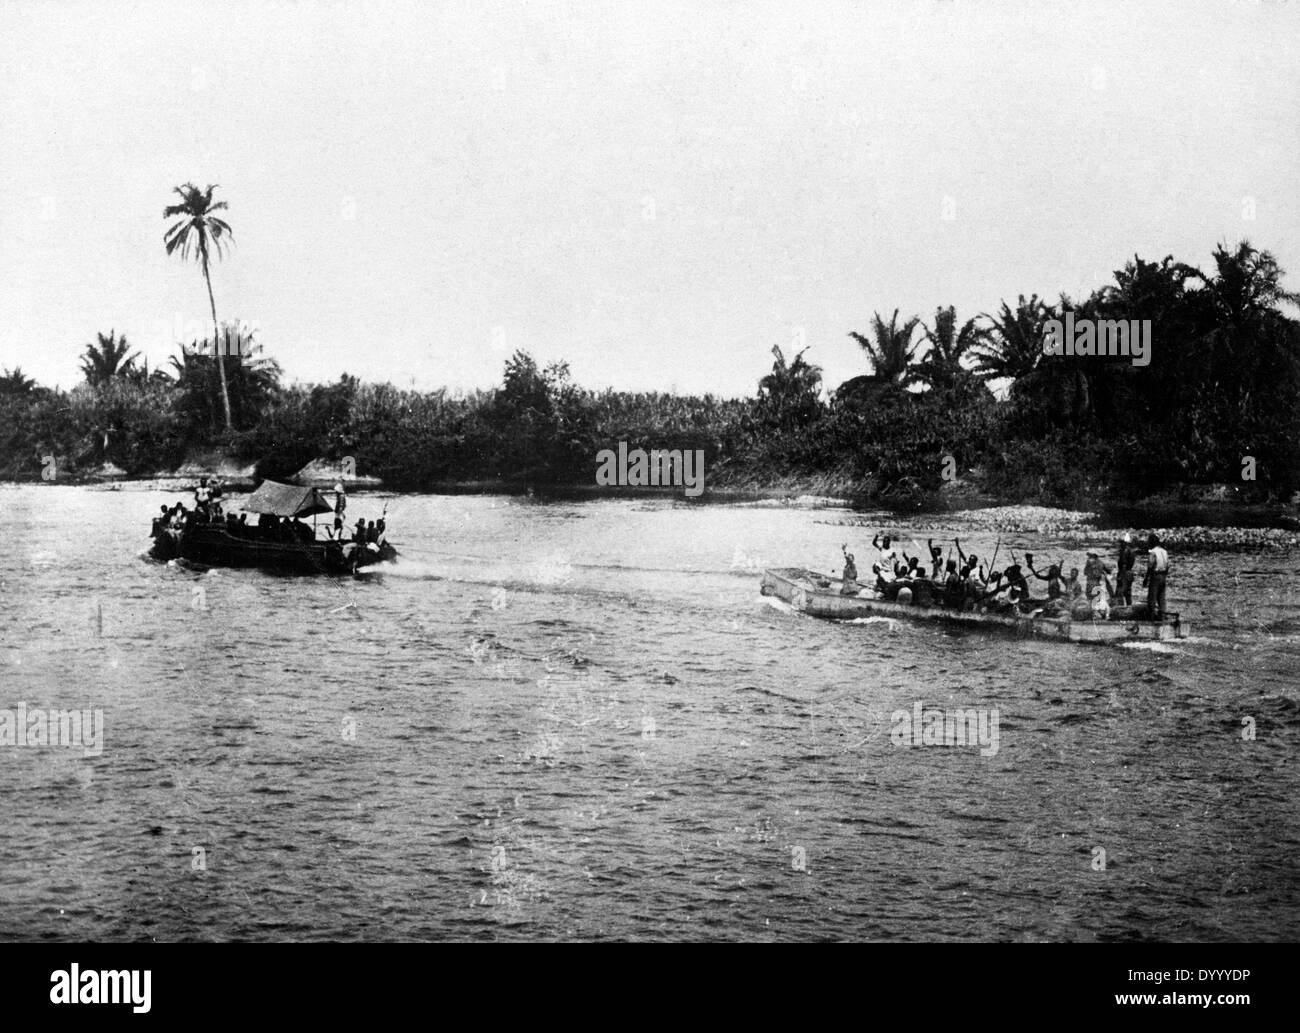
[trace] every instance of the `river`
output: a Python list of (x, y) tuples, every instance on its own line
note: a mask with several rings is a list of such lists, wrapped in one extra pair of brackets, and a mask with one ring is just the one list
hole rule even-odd
[[(377, 517), (384, 503), (400, 562), (380, 573), (344, 581), (165, 565), (147, 559), (149, 517), (176, 495), (45, 485), (0, 488), (9, 559), (0, 572), (0, 708), (98, 710), (104, 723), (100, 747), (0, 745), (0, 938), (55, 940), (1283, 940), (1300, 931), (1300, 691), (1300, 599), (1296, 552), (1175, 554), (1169, 597), (1194, 631), (1187, 641), (1116, 648), (1027, 641), (882, 620), (839, 626), (798, 615), (758, 594), (761, 565), (837, 566), (841, 541), (866, 557), (870, 538), (850, 511), (626, 500), (554, 504), (491, 496), (353, 496), (348, 516)], [(895, 745), (893, 713), (916, 706), (996, 711), (997, 747)], [(1052, 539), (1003, 540), (1002, 546), (1059, 554)], [(974, 535), (968, 547), (991, 554), (993, 537)]]

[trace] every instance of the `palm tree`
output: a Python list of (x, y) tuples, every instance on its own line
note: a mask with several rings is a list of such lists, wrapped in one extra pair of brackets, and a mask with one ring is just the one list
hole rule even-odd
[(773, 345), (772, 352), (775, 358), (771, 371), (759, 381), (759, 398), (772, 414), (778, 424), (784, 425), (789, 422), (803, 422), (816, 414), (818, 407), (818, 393), (821, 381), (821, 369), (802, 358), (806, 349), (799, 351), (788, 364), (779, 345)]
[(240, 326), (227, 324), (221, 328), (220, 346), (208, 349), (208, 340), (201, 341), (193, 348), (182, 347), (180, 356), (171, 358), (181, 411), (186, 413), (190, 428), (197, 430), (200, 426), (215, 427), (217, 419), (212, 403), (217, 378), (214, 358), (226, 354), (240, 355), (242, 359), (231, 372), (228, 396), (236, 428), (245, 429), (257, 423), (266, 413), (280, 392), (281, 369), (278, 363), (265, 355), (262, 344)]
[(1271, 318), (1282, 302), (1300, 306), (1300, 295), (1282, 288), (1281, 281), (1284, 274), (1271, 252), (1257, 250), (1247, 241), (1241, 241), (1234, 252), (1220, 245), (1213, 254), (1218, 276), (1206, 281), (1206, 294), (1219, 325), (1231, 329), (1254, 329)]
[(970, 319), (957, 331), (955, 306), (937, 308), (933, 328), (924, 326), (924, 339), (931, 346), (918, 365), (919, 375), (935, 391), (950, 390), (970, 381), (972, 374), (962, 363), (962, 358), (986, 337), (986, 331), (979, 327), (977, 318)]
[(872, 364), (874, 378), (877, 382), (902, 388), (918, 379), (912, 367), (918, 345), (912, 342), (913, 335), (920, 322), (919, 317), (912, 317), (904, 322), (902, 326), (898, 325), (898, 308), (887, 325), (878, 313), (874, 313), (871, 327), (872, 339), (855, 332), (849, 334), (865, 351)]
[(113, 329), (108, 335), (96, 332), (97, 344), (87, 344), (81, 364), (88, 385), (94, 388), (109, 382), (115, 377), (131, 377), (137, 355), (128, 355), (130, 347), (124, 335), (118, 336)]
[(1047, 321), (1055, 316), (1055, 312), (1035, 294), (1028, 300), (1021, 294), (1014, 312), (1004, 300), (996, 316), (983, 313), (980, 318), (988, 320), (989, 326), (985, 329), (982, 341), (972, 352), (976, 359), (975, 371), (987, 379), (1009, 378), (1016, 382), (1031, 376), (1038, 368), (1044, 353), (1043, 348)]
[(220, 335), (210, 277), (209, 265), (211, 250), (221, 257), (227, 238), (233, 239), (233, 232), (226, 222), (211, 213), (228, 208), (226, 201), (213, 202), (212, 198), (216, 185), (211, 185), (201, 191), (190, 182), (173, 189), (182, 199), (182, 203), (167, 206), (164, 211), (164, 219), (180, 218), (166, 230), (164, 241), (167, 254), (171, 255), (179, 248), (182, 259), (188, 259), (192, 252), (200, 264), (208, 290), (214, 331), (213, 339), (220, 382), (222, 404), (227, 432), (232, 428), (231, 411), (224, 360), (217, 345)]
[(35, 381), (23, 374), (20, 367), (15, 367), (10, 370), (0, 371), (0, 395), (23, 395), (30, 394), (35, 388)]
[(1217, 274), (1203, 278), (1204, 286), (1196, 292), (1206, 330), (1190, 351), (1207, 376), (1201, 392), (1215, 400), (1225, 425), (1222, 434), (1225, 439), (1248, 440), (1247, 428), (1260, 422), (1260, 413), (1270, 414), (1261, 421), (1271, 428), (1291, 403), (1286, 385), (1293, 385), (1300, 374), (1300, 352), (1295, 345), (1300, 336), (1295, 321), (1281, 312), (1280, 304), (1300, 305), (1300, 296), (1281, 287), (1283, 273), (1274, 256), (1243, 241), (1233, 250), (1218, 245), (1213, 254)]

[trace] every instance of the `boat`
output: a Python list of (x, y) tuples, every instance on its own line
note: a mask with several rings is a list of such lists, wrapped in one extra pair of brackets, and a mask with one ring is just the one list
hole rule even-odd
[(1187, 637), (1190, 629), (1177, 613), (1168, 613), (1163, 621), (1123, 619), (1096, 620), (1035, 614), (993, 613), (938, 607), (923, 607), (880, 598), (863, 584), (859, 594), (842, 594), (842, 579), (800, 568), (774, 568), (763, 571), (761, 594), (778, 598), (799, 612), (827, 620), (852, 620), (870, 617), (883, 617), (942, 622), (949, 625), (1003, 631), (1026, 637), (1037, 637), (1077, 643), (1110, 644), (1140, 641), (1165, 641)]
[(300, 522), (305, 518), (334, 512), (334, 505), (319, 489), (264, 481), (240, 508), (253, 515), (293, 520), (300, 538), (289, 540), (271, 537), (272, 528), (264, 530), (255, 524), (240, 524), (234, 534), (223, 518), (206, 523), (199, 514), (191, 513), (181, 527), (154, 518), (151, 555), (162, 561), (177, 559), (205, 566), (251, 567), (296, 574), (354, 575), (364, 568), (397, 558), (397, 550), (389, 543), (361, 543), (333, 538), (317, 538), (315, 528)]

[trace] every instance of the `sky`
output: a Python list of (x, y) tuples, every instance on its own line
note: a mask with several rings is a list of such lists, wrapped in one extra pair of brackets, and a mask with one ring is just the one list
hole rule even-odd
[(771, 365), (773, 344), (822, 366), (828, 387), (870, 369), (850, 330), (866, 331), (873, 312), (933, 319), (937, 306), (953, 304), (961, 321), (1022, 294), (1085, 296), (1136, 254), (1210, 267), (1213, 246), (1246, 239), (1273, 252), (1300, 290), (1300, 1), (1219, 0), (997, 3), (984, 0), (753, 3), (541, 2), (37, 2), (0, 2), (0, 365), (67, 388), (79, 381), (78, 357), (97, 332), (118, 331), (156, 367), (211, 318), (199, 267), (164, 254), (162, 213), (178, 183), (218, 184), (236, 244), (212, 272), (218, 317), (248, 323), (290, 382), (332, 382), (342, 373), (419, 389), (471, 390), (499, 384), (504, 358), (520, 347), (544, 363), (564, 359), (584, 387), (748, 395)]

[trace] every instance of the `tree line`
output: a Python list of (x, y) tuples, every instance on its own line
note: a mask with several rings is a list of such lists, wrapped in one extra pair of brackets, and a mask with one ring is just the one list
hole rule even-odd
[[(952, 307), (938, 307), (932, 319), (874, 313), (864, 332), (848, 332), (862, 350), (867, 371), (829, 391), (804, 350), (788, 356), (776, 345), (772, 367), (746, 399), (590, 390), (575, 385), (566, 362), (541, 366), (524, 350), (506, 359), (499, 387), (462, 396), (363, 383), (346, 374), (332, 384), (285, 385), (280, 367), (244, 325), (218, 322), (210, 266), (233, 237), (213, 191), (185, 184), (165, 209), (167, 253), (196, 260), (208, 291), (213, 333), (153, 371), (117, 332), (98, 333), (82, 354), (83, 381), (68, 392), (38, 386), (18, 368), (0, 371), (0, 478), (38, 477), (50, 455), (66, 473), (89, 472), (109, 462), (136, 476), (172, 470), (195, 448), (217, 448), (256, 465), (260, 476), (286, 477), (314, 458), (355, 457), (359, 471), (410, 491), (466, 480), (511, 488), (593, 483), (596, 453), (621, 440), (636, 449), (703, 449), (711, 487), (792, 488), (909, 504), (935, 495), (954, 472), (982, 493), (1009, 500), (1067, 504), (1130, 500), (1179, 485), (1233, 482), (1255, 498), (1286, 498), (1300, 487), (1300, 324), (1284, 310), (1300, 300), (1285, 288), (1277, 259), (1247, 242), (1215, 249), (1209, 271), (1172, 259), (1133, 259), (1084, 299), (1022, 297), (962, 321)], [(1151, 321), (1154, 339), (1149, 364), (1138, 366), (1122, 356), (1049, 355), (1043, 347), (1048, 324), (1068, 311), (1078, 319)]]

